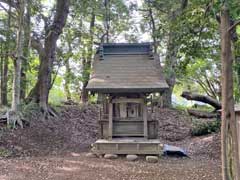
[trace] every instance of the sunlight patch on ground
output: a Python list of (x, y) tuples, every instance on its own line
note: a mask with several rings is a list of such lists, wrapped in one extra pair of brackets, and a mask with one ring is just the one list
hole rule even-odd
[(57, 170), (69, 171), (70, 172), (77, 171), (81, 169), (77, 167), (69, 167), (63, 166), (65, 167), (58, 167)]
[(210, 137), (206, 137), (201, 140), (209, 142), (213, 141), (213, 136), (208, 136)]

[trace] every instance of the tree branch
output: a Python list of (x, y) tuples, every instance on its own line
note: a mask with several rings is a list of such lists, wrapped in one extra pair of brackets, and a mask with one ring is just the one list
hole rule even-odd
[(40, 42), (41, 41), (33, 37), (31, 37), (31, 47), (36, 50), (38, 50), (36, 51), (40, 54), (38, 55), (43, 55), (44, 53), (44, 49), (42, 43)]
[(237, 25), (240, 25), (240, 20), (239, 20), (235, 21), (235, 22), (232, 26), (231, 25), (227, 31), (228, 31), (228, 32), (233, 30)]
[(13, 2), (13, 0), (12, 1), (8, 0), (0, 0), (0, 3), (4, 3), (14, 8), (17, 8), (17, 4)]
[(184, 91), (181, 96), (188, 100), (193, 100), (201, 102), (206, 103), (214, 107), (216, 110), (221, 109), (221, 103), (215, 99), (209, 96), (202, 95), (198, 94), (191, 93), (191, 92)]
[(0, 7), (10, 16), (15, 19), (16, 19), (16, 17), (11, 11), (9, 14), (9, 10), (4, 7), (1, 3), (0, 1)]

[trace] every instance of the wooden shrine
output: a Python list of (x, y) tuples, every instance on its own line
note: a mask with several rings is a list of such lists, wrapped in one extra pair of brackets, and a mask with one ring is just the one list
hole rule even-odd
[(157, 138), (158, 125), (156, 120), (152, 119), (151, 112), (153, 109), (153, 102), (148, 98), (150, 94), (155, 92), (162, 93), (168, 86), (162, 74), (160, 63), (158, 56), (153, 54), (151, 43), (145, 43), (131, 44), (119, 43), (117, 44), (102, 44), (98, 50), (93, 63), (93, 71), (87, 87), (88, 90), (94, 93), (98, 93), (98, 100), (101, 105), (99, 117), (101, 139), (97, 140), (93, 145), (93, 151), (102, 154), (108, 153), (121, 154), (127, 154), (131, 153), (138, 154), (159, 154), (161, 149), (161, 144)]
[(238, 145), (239, 149), (238, 147), (239, 153), (239, 158), (240, 156), (240, 105), (238, 104), (239, 105), (235, 105), (235, 112), (237, 125), (237, 129), (238, 141)]

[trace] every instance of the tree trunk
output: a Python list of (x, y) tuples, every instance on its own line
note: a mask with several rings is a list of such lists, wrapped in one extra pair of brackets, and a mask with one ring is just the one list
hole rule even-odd
[(202, 95), (198, 94), (196, 94), (189, 92), (185, 91), (180, 95), (184, 98), (188, 100), (192, 100), (201, 102), (206, 103), (214, 107), (216, 110), (221, 109), (221, 103), (215, 99), (209, 96)]
[(231, 35), (229, 30), (230, 26), (230, 21), (229, 12), (225, 1), (223, 8), (221, 12), (221, 50), (222, 72), (222, 125), (221, 129), (222, 161), (222, 174), (223, 180), (239, 180), (240, 176), (239, 160), (238, 147), (237, 130), (235, 114), (234, 110), (233, 87), (233, 71), (232, 67), (233, 61), (231, 47)]
[(72, 100), (71, 99), (71, 94), (69, 86), (71, 82), (71, 70), (69, 61), (73, 54), (72, 52), (72, 48), (71, 44), (73, 39), (72, 39), (71, 35), (67, 35), (67, 41), (66, 39), (68, 46), (68, 50), (66, 58), (64, 59), (64, 63), (66, 70), (65, 74), (64, 75), (64, 89), (67, 100), (68, 101)]
[(5, 106), (8, 105), (7, 91), (8, 83), (8, 63), (9, 65), (8, 59), (8, 55), (6, 55), (3, 63), (3, 71), (1, 91), (1, 95), (2, 99), (1, 100), (1, 104)]
[(21, 73), (21, 88), (20, 99), (24, 100), (26, 96), (27, 86), (27, 81), (26, 74), (29, 58), (30, 39), (31, 31), (31, 1), (29, 0), (27, 4), (25, 19), (24, 30), (24, 41), (23, 56), (24, 56), (22, 64)]
[(14, 58), (14, 69), (13, 84), (12, 103), (12, 111), (17, 111), (20, 103), (20, 90), (21, 68), (23, 53), (24, 30), (24, 16), (25, 4), (25, 0), (20, 0), (19, 3), (19, 9), (17, 9), (18, 13), (18, 25), (17, 40), (16, 45), (17, 43), (17, 56), (15, 60)]
[[(163, 106), (166, 107), (171, 107), (172, 105), (172, 94), (176, 81), (176, 66), (178, 47), (175, 42), (176, 36), (175, 32), (171, 29), (169, 33), (169, 37), (167, 47), (167, 52), (165, 64), (165, 72), (166, 82), (168, 83), (169, 87), (163, 94)], [(180, 16), (183, 12), (183, 10), (187, 7), (188, 3), (188, 0), (182, 0), (181, 3), (181, 7), (175, 11), (171, 13), (171, 21), (173, 24), (177, 16)]]
[(110, 4), (109, 0), (104, 0), (105, 14), (105, 26), (106, 34), (105, 32), (106, 36), (106, 43), (109, 43), (109, 37), (110, 23), (109, 25), (110, 21)]
[(172, 105), (172, 97), (173, 89), (175, 85), (176, 81), (176, 77), (175, 66), (177, 58), (177, 54), (178, 46), (177, 48), (174, 42), (176, 37), (175, 38), (175, 33), (171, 30), (169, 34), (169, 36), (167, 48), (167, 52), (165, 64), (164, 70), (165, 68), (165, 75), (166, 81), (169, 87), (169, 89), (166, 89), (163, 94), (162, 96), (163, 102), (163, 106), (166, 107), (171, 107)]
[(83, 84), (81, 92), (81, 101), (82, 103), (86, 103), (88, 100), (88, 91), (86, 89), (90, 76), (90, 72), (89, 71), (91, 67), (91, 61), (90, 61), (91, 59), (86, 60), (88, 61), (84, 60), (83, 61)]
[(62, 32), (62, 30), (65, 25), (67, 17), (69, 10), (69, 5), (70, 1), (68, 0), (63, 1), (61, 0), (57, 0), (56, 9), (56, 13), (52, 24), (48, 29), (46, 33), (47, 35), (44, 42), (44, 49), (42, 46), (40, 42), (36, 40), (32, 40), (32, 46), (39, 52), (40, 64), (37, 83), (36, 83), (34, 88), (31, 91), (28, 97), (29, 100), (34, 100), (32, 101), (38, 102), (41, 108), (44, 113), (48, 113), (49, 110), (48, 105), (48, 101), (49, 93), (51, 86), (51, 76), (53, 67), (53, 63), (55, 60), (56, 46), (56, 42), (58, 38)]
[(71, 75), (70, 77), (71, 71), (69, 63), (69, 58), (67, 58), (66, 60), (65, 58), (65, 63), (66, 71), (64, 77), (65, 82), (64, 85), (64, 89), (67, 99), (67, 101), (71, 100), (71, 95), (69, 87), (70, 81)]
[(151, 34), (153, 42), (154, 52), (155, 53), (157, 53), (157, 48), (158, 48), (156, 35), (157, 31), (156, 33), (156, 27), (153, 14), (153, 11), (151, 7), (151, 2), (148, 0), (147, 2), (148, 6), (148, 10), (150, 18), (150, 22), (149, 22), (151, 30), (152, 30)]
[(86, 86), (88, 85), (84, 84), (81, 91), (81, 102), (84, 103), (88, 102), (88, 91), (86, 90)]
[(83, 60), (83, 85), (81, 93), (81, 101), (82, 103), (86, 103), (88, 100), (88, 91), (86, 89), (90, 76), (90, 71), (89, 71), (91, 67), (92, 58), (93, 54), (93, 38), (94, 34), (95, 20), (95, 13), (93, 8), (91, 16), (92, 14), (90, 25), (90, 32), (89, 30), (90, 37), (90, 41), (88, 47), (87, 58)]
[[(10, 39), (11, 33), (11, 15), (12, 11), (11, 10), (11, 6), (9, 6), (8, 13), (7, 28), (6, 41), (6, 45), (5, 49), (6, 53), (5, 58), (3, 62), (2, 76), (1, 81), (1, 100), (0, 104), (5, 106), (8, 105), (7, 91), (8, 83), (8, 69), (9, 59), (10, 45), (11, 37)], [(11, 4), (11, 1), (10, 2)]]
[(169, 87), (170, 88), (166, 89), (162, 95), (162, 99), (163, 105), (162, 103), (163, 107), (167, 108), (172, 107), (172, 99), (173, 87), (175, 86), (171, 85), (170, 87), (170, 83), (168, 83)]
[(4, 60), (3, 51), (3, 43), (0, 44), (1, 45), (0, 54), (0, 108), (2, 105), (2, 91), (1, 93), (2, 88), (3, 80), (2, 82), (3, 72), (3, 64)]

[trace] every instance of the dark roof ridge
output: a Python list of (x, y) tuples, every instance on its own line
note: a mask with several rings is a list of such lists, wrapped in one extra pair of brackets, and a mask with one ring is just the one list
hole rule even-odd
[(105, 46), (148, 46), (153, 44), (150, 42), (142, 42), (140, 43), (103, 43), (100, 45)]

